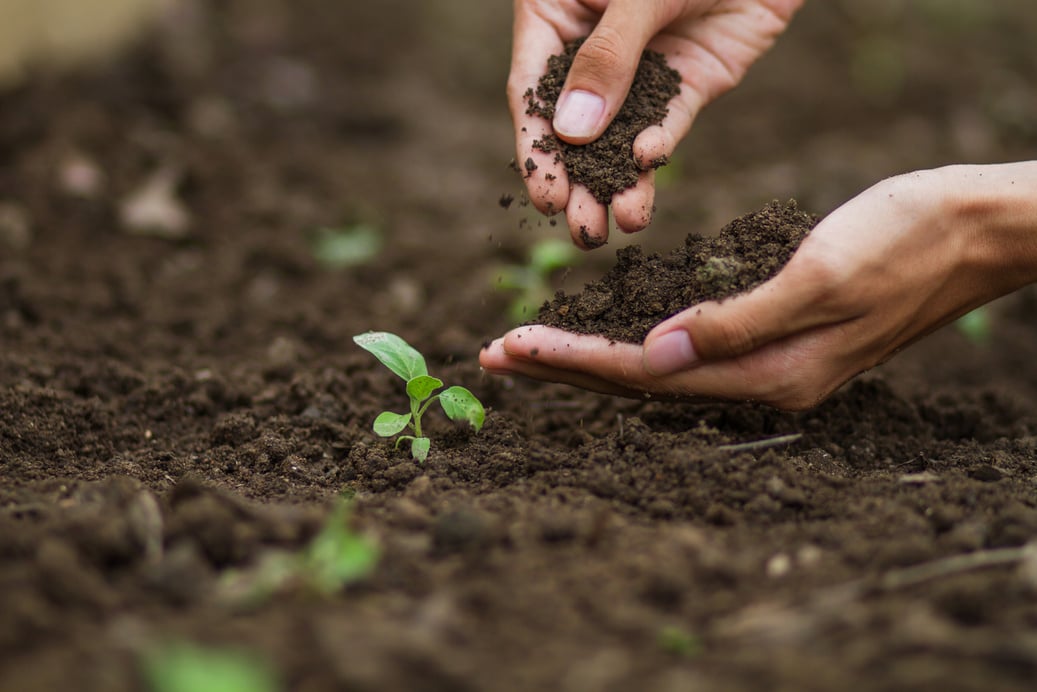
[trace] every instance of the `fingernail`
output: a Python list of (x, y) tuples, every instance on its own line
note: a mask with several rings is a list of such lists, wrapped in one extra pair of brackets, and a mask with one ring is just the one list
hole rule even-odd
[(682, 329), (677, 329), (655, 339), (646, 349), (644, 355), (644, 364), (649, 373), (658, 376), (671, 374), (688, 368), (698, 360), (688, 332)]
[(593, 136), (597, 125), (604, 113), (605, 107), (605, 102), (603, 98), (593, 93), (581, 90), (572, 90), (563, 94), (556, 105), (556, 110), (553, 122), (553, 127), (557, 134), (567, 137), (580, 138)]

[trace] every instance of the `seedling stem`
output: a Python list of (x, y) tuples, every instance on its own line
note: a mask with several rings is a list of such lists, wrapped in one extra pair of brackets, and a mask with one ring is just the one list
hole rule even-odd
[[(425, 461), (432, 443), (423, 433), (421, 421), (432, 402), (438, 401), (446, 414), (452, 420), (467, 420), (476, 431), (480, 430), (485, 418), (485, 411), (481, 403), (470, 391), (463, 387), (453, 386), (436, 393), (444, 384), (442, 380), (428, 375), (427, 367), (423, 356), (401, 338), (388, 332), (368, 332), (353, 337), (356, 344), (373, 354), (384, 365), (406, 382), (406, 392), (410, 401), (408, 414), (399, 414), (385, 410), (376, 417), (373, 428), (377, 435), (384, 437), (398, 436), (394, 447), (398, 448), (402, 441), (410, 442), (412, 457), (418, 461)], [(414, 435), (398, 435), (408, 428)]]

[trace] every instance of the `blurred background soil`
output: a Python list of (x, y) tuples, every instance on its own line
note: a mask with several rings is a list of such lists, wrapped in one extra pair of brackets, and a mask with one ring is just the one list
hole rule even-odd
[[(510, 3), (466, 0), (448, 3), (233, 0), (65, 3), (0, 1), (0, 165), (0, 689), (147, 690), (143, 661), (172, 640), (248, 651), (267, 661), (286, 690), (1030, 689), (1037, 673), (1037, 579), (1032, 547), (1037, 531), (1037, 298), (1027, 290), (988, 307), (979, 331), (949, 327), (847, 387), (815, 411), (788, 415), (744, 404), (664, 404), (613, 400), (562, 387), (481, 375), (475, 359), (480, 344), (510, 327), (509, 296), (497, 281), (542, 239), (569, 235), (519, 202), (502, 210), (501, 195), (521, 196), (503, 93), (509, 54)], [(618, 236), (552, 281), (571, 290), (604, 273), (623, 244), (668, 250), (690, 231), (708, 233), (772, 200), (796, 197), (802, 209), (823, 214), (884, 176), (951, 163), (1033, 159), (1037, 145), (1037, 6), (1022, 0), (813, 0), (741, 87), (706, 110), (660, 179), (656, 222), (641, 235)], [(396, 331), (425, 353), (433, 373), (474, 390), (491, 410), (479, 436), (432, 419), (433, 452), (420, 467), (369, 430), (379, 410), (401, 407), (399, 383), (349, 338), (368, 329)], [(305, 547), (342, 491), (352, 494), (355, 527), (382, 546), (376, 572), (333, 596), (289, 591), (243, 608), (218, 598), (228, 569), (248, 570), (274, 551)], [(963, 554), (990, 561), (973, 570), (935, 561)]]

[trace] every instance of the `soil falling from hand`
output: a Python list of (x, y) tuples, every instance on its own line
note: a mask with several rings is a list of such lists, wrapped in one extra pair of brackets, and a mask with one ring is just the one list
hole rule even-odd
[(617, 263), (598, 281), (586, 284), (580, 293), (570, 295), (560, 292), (540, 309), (536, 322), (578, 333), (603, 335), (617, 341), (639, 343), (656, 324), (696, 303), (721, 299), (750, 290), (771, 278), (783, 267), (818, 220), (817, 216), (800, 210), (794, 200), (784, 203), (772, 202), (760, 210), (735, 219), (713, 237), (690, 234), (683, 245), (664, 255), (644, 253), (640, 247), (632, 246), (617, 251)]
[[(600, 138), (586, 145), (572, 145), (550, 134), (534, 142), (534, 147), (546, 152), (557, 152), (558, 159), (564, 163), (571, 183), (585, 185), (599, 203), (608, 204), (614, 194), (635, 185), (643, 169), (633, 157), (633, 143), (638, 134), (648, 127), (660, 124), (666, 116), (668, 102), (680, 92), (680, 74), (668, 66), (663, 55), (646, 49), (643, 54), (628, 96), (614, 119)], [(531, 88), (526, 94), (528, 104), (527, 113), (540, 115), (549, 120), (553, 119), (556, 103), (583, 39), (567, 44), (563, 53), (549, 58), (547, 72), (539, 79), (535, 94)], [(644, 168), (658, 168), (667, 163), (667, 158), (663, 157), (644, 164)]]

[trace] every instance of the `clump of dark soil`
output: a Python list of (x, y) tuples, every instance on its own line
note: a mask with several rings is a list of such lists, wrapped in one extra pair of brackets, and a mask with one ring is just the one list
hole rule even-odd
[[(668, 112), (667, 103), (679, 93), (680, 74), (668, 66), (663, 55), (646, 49), (643, 54), (629, 94), (615, 118), (600, 138), (586, 145), (572, 145), (550, 134), (534, 143), (535, 147), (546, 152), (555, 152), (566, 168), (571, 182), (586, 186), (600, 203), (608, 204), (614, 194), (635, 185), (642, 169), (634, 159), (632, 148), (636, 136), (646, 128), (661, 123)], [(563, 53), (549, 58), (547, 71), (540, 79), (534, 95), (532, 88), (526, 94), (529, 114), (538, 114), (550, 121), (554, 116), (555, 106), (577, 51), (583, 43), (582, 39), (567, 44)], [(665, 157), (648, 163), (651, 167), (658, 168), (667, 163)]]
[(615, 340), (636, 343), (641, 342), (653, 326), (691, 305), (704, 301), (721, 299), (750, 290), (774, 276), (787, 262), (820, 217), (799, 209), (794, 199), (784, 203), (773, 201), (760, 210), (735, 219), (712, 238), (689, 233), (683, 245), (664, 255), (644, 253), (640, 247), (632, 246), (617, 251), (617, 263), (598, 281), (586, 284), (582, 292), (570, 295), (560, 292), (540, 309), (536, 322), (578, 333), (603, 335)]
[[(991, 307), (989, 339), (976, 343), (952, 327), (933, 334), (809, 411), (785, 413), (754, 404), (607, 398), (567, 386), (482, 373), (475, 359), (479, 342), (511, 327), (506, 295), (490, 285), (494, 267), (523, 258), (531, 233), (497, 233), (511, 132), (499, 102), (507, 59), (486, 60), (487, 50), (506, 47), (509, 19), (484, 0), (444, 3), (196, 0), (166, 19), (138, 48), (99, 70), (34, 77), (0, 97), (0, 341), (0, 691), (134, 692), (149, 689), (142, 664), (171, 642), (267, 660), (286, 690), (399, 692), (571, 690), (928, 690), (1033, 692), (1037, 671), (1037, 583), (1031, 551), (1037, 540), (1037, 287)], [(1037, 2), (991, 2), (990, 19), (939, 36), (928, 14), (908, 12), (869, 29), (916, 57), (957, 52), (959, 61), (912, 60), (900, 98), (869, 107), (845, 73), (859, 47), (860, 23), (874, 1), (806, 3), (773, 61), (696, 124), (695, 158), (654, 223), (653, 237), (684, 238), (689, 215), (719, 229), (732, 203), (748, 209), (771, 187), (776, 169), (794, 183), (804, 208), (821, 209), (857, 191), (870, 176), (960, 158), (964, 122), (976, 160), (1019, 160), (1033, 153), (1030, 77), (1037, 72), (1037, 52), (1029, 50)], [(349, 339), (370, 328), (395, 332), (423, 351), (433, 371), (476, 392), (488, 410), (479, 434), (430, 413), (431, 454), (423, 465), (371, 431), (379, 412), (407, 407), (399, 379)], [(376, 572), (334, 594), (294, 589), (246, 604), (226, 601), (225, 579), (306, 549), (344, 492), (353, 497), (353, 527), (380, 545)], [(119, 226), (121, 203), (165, 164), (184, 173), (175, 197), (193, 217), (191, 237), (177, 240), (126, 233)], [(364, 221), (384, 232), (383, 251), (366, 264), (332, 269), (314, 257), (310, 231)], [(776, 254), (787, 225), (767, 229), (758, 218), (742, 249)], [(988, 120), (976, 99), (993, 76), (1012, 98), (988, 104), (1011, 121)], [(698, 265), (690, 256), (675, 261), (674, 285), (685, 286)], [(732, 249), (702, 246), (700, 257), (742, 257)], [(573, 272), (604, 272), (601, 253)], [(71, 185), (85, 169), (100, 186)]]

